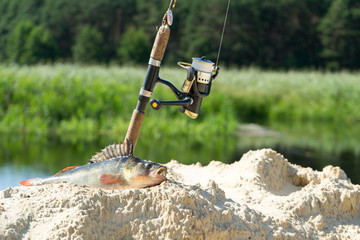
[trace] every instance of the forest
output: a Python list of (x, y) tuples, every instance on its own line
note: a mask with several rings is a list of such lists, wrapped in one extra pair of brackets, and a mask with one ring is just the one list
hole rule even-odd
[[(0, 0), (0, 62), (31, 65), (40, 63), (71, 62), (90, 64), (145, 64), (148, 60), (152, 43), (156, 33), (156, 28), (161, 25), (161, 19), (169, 4), (169, 0), (90, 0)], [(337, 70), (342, 69), (355, 70), (360, 68), (360, 62), (357, 58), (360, 54), (360, 1), (354, 0), (232, 0), (230, 7), (220, 60), (220, 64), (230, 67), (257, 67), (265, 69), (314, 69)], [(206, 56), (215, 61), (219, 45), (228, 0), (208, 0), (205, 5), (202, 0), (178, 0), (174, 12), (174, 22), (164, 63), (173, 64), (177, 61), (190, 61), (192, 57)]]

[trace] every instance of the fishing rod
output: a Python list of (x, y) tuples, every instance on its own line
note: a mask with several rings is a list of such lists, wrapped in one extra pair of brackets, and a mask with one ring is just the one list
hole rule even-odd
[[(203, 98), (208, 96), (210, 93), (212, 82), (218, 75), (220, 68), (217, 66), (223, 37), (230, 0), (229, 0), (221, 39), (216, 64), (204, 57), (198, 58), (192, 58), (192, 63), (178, 62), (178, 65), (187, 70), (187, 75), (181, 89), (176, 88), (172, 83), (159, 77), (160, 64), (163, 59), (169, 38), (170, 32), (170, 27), (173, 22), (173, 10), (175, 6), (176, 0), (171, 0), (168, 8), (162, 20), (162, 24), (158, 30), (153, 45), (148, 64), (148, 68), (142, 88), (140, 90), (137, 105), (133, 112), (126, 135), (126, 139), (132, 142), (134, 149), (137, 142), (144, 119), (146, 106), (150, 101), (150, 105), (153, 109), (158, 110), (163, 106), (180, 106), (180, 112), (184, 113), (192, 119), (197, 119)], [(155, 99), (149, 100), (157, 83), (163, 84), (169, 87), (175, 95), (177, 99), (176, 101), (164, 101)]]

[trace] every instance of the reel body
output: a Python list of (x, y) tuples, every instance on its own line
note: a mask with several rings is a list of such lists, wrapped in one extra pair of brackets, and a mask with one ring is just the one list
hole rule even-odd
[(199, 58), (193, 58), (192, 64), (181, 62), (178, 63), (179, 66), (187, 70), (187, 76), (182, 86), (181, 91), (178, 89), (171, 83), (165, 80), (159, 78), (157, 81), (158, 82), (168, 86), (174, 93), (178, 100), (179, 101), (162, 101), (154, 99), (150, 100), (150, 104), (154, 109), (159, 110), (162, 105), (169, 105), (180, 106), (180, 112), (184, 113), (192, 119), (196, 119), (198, 116), (203, 98), (209, 95), (210, 93), (212, 82), (216, 77), (218, 73), (220, 68), (218, 67), (212, 62), (204, 57)]

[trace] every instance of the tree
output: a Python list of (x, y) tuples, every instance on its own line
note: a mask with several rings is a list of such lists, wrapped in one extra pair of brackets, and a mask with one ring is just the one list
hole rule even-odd
[(216, 58), (220, 41), (225, 13), (226, 7), (226, 2), (222, 1), (221, 5), (217, 0), (209, 0), (206, 4), (202, 1), (185, 0), (187, 1), (183, 1), (183, 5), (178, 6), (178, 17), (177, 21), (181, 21), (178, 27), (179, 31), (179, 38), (177, 46), (172, 49), (183, 59), (190, 62), (192, 57), (196, 57), (207, 56), (209, 60), (216, 61)]
[[(41, 12), (41, 23), (49, 29), (56, 40), (58, 49), (58, 57), (66, 60), (67, 59), (72, 57), (73, 55), (72, 49), (78, 32), (81, 27), (86, 25), (90, 25), (98, 30), (102, 34), (104, 46), (108, 49), (102, 53), (107, 55), (102, 59), (107, 61), (115, 57), (120, 35), (124, 32), (125, 27), (128, 23), (133, 22), (133, 17), (135, 14), (135, 1), (131, 0), (79, 0), (75, 1), (71, 0), (45, 0)], [(20, 0), (12, 0), (16, 1)]]
[(26, 63), (26, 54), (25, 45), (29, 37), (31, 32), (35, 27), (34, 23), (30, 21), (22, 21), (18, 23), (16, 27), (10, 35), (7, 42), (7, 55), (9, 59), (11, 62), (20, 63)]
[(23, 63), (32, 64), (44, 62), (54, 61), (56, 54), (55, 46), (55, 42), (49, 30), (46, 29), (41, 26), (37, 26), (33, 28), (28, 37), (25, 44)]
[(36, 26), (33, 22), (29, 21), (20, 21), (16, 27), (9, 37), (7, 45), (7, 53), (9, 61), (22, 64), (36, 64), (34, 63), (53, 61), (55, 57), (55, 42), (49, 31), (41, 26)]
[[(0, 0), (0, 61), (6, 61), (8, 56), (12, 61), (26, 63), (44, 62), (54, 58), (64, 60), (73, 59), (84, 62), (108, 62), (120, 56), (120, 62), (146, 63), (151, 46), (156, 34), (156, 27), (161, 26), (161, 20), (169, 4), (169, 0), (94, 0), (90, 1), (84, 0)], [(220, 65), (241, 66), (256, 66), (264, 68), (302, 68), (327, 66), (334, 69), (343, 67), (351, 69), (360, 68), (360, 62), (357, 58), (360, 54), (360, 0), (233, 0), (231, 4), (220, 59)], [(205, 5), (203, 0), (183, 0), (178, 2), (174, 11), (174, 18), (164, 63), (173, 63), (178, 60), (191, 61), (191, 57), (198, 57), (205, 55), (215, 62), (228, 0), (208, 0)], [(87, 24), (93, 28), (87, 32), (79, 34)], [(34, 26), (24, 24), (29, 21)], [(54, 46), (56, 50), (56, 54), (51, 50)]]
[(29, 1), (17, 0), (0, 0), (0, 11), (1, 15), (0, 20), (0, 60), (4, 61), (7, 57), (7, 49), (6, 51), (8, 39), (13, 32), (16, 27), (20, 22), (29, 21), (35, 24), (39, 24), (39, 15), (40, 17), (39, 10), (44, 0), (33, 0)]
[(95, 63), (103, 61), (104, 47), (104, 42), (102, 34), (95, 28), (89, 25), (85, 25), (80, 31), (76, 37), (74, 46), (72, 48), (73, 58), (76, 62), (87, 63)]
[(117, 52), (119, 59), (120, 63), (128, 63), (128, 62), (137, 64), (138, 63), (145, 63), (148, 61), (150, 53), (150, 45), (146, 33), (141, 29), (136, 29), (132, 27), (126, 31), (120, 39), (119, 48), (118, 46)]
[(350, 0), (334, 0), (331, 5), (331, 6), (319, 25), (320, 37), (323, 45), (323, 49), (320, 55), (326, 60), (325, 67), (332, 69), (338, 69), (342, 67), (351, 68), (360, 68), (360, 62), (357, 57), (360, 55), (360, 4), (358, 1)]

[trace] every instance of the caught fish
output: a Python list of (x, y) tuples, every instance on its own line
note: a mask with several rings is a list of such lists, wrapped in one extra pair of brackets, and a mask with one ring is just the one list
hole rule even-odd
[(19, 182), (20, 185), (27, 186), (33, 186), (54, 183), (64, 182), (95, 187), (112, 188), (118, 188), (122, 189), (131, 188), (144, 188), (160, 184), (167, 179), (166, 177), (167, 169), (165, 166), (155, 163), (143, 160), (137, 157), (133, 156), (133, 152), (132, 143), (126, 139), (122, 144), (114, 144), (107, 147), (95, 155), (89, 160), (89, 164), (80, 166), (74, 166), (68, 167), (52, 176), (44, 178), (35, 178)]

